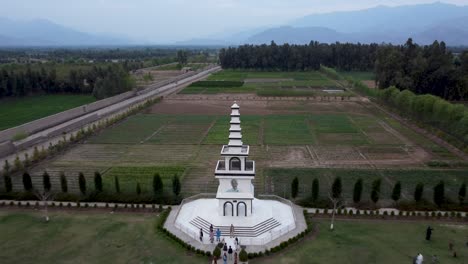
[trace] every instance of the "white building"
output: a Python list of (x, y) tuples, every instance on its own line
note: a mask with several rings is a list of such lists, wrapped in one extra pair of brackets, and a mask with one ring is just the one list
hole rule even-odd
[(251, 215), (253, 211), (254, 188), (252, 181), (255, 176), (255, 161), (248, 160), (249, 152), (249, 145), (243, 145), (242, 138), (242, 134), (239, 107), (235, 102), (231, 108), (231, 116), (229, 133), (229, 144), (222, 146), (221, 155), (223, 159), (218, 161), (215, 172), (215, 177), (219, 180), (219, 184), (216, 197), (219, 202), (219, 216), (225, 216), (247, 217)]

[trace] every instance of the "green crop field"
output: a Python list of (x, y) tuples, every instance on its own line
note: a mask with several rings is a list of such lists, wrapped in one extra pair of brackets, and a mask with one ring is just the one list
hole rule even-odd
[(146, 193), (152, 194), (152, 184), (154, 174), (158, 174), (162, 177), (165, 192), (171, 192), (172, 179), (176, 174), (181, 181), (185, 170), (185, 168), (180, 166), (148, 167), (135, 166), (131, 167), (124, 167), (116, 166), (118, 167), (113, 167), (103, 175), (103, 182), (104, 190), (106, 191), (115, 192), (115, 177), (118, 177), (121, 191), (125, 193), (135, 193), (137, 183), (139, 183), (143, 194)]
[(2, 239), (0, 243), (0, 258), (2, 263), (137, 263), (205, 263), (207, 259), (189, 253), (156, 231), (155, 223), (160, 217), (155, 214), (142, 214), (138, 213), (126, 214), (113, 214), (105, 213), (101, 214), (80, 212), (74, 213), (61, 212), (57, 213), (51, 213), (51, 220), (48, 224), (44, 222), (41, 213), (16, 213), (0, 212), (0, 231)]
[(342, 71), (340, 71), (339, 74), (345, 77), (351, 77), (356, 80), (374, 80), (375, 78), (375, 73), (371, 72), (355, 71), (348, 72)]
[(11, 99), (4, 99), (0, 100), (0, 130), (2, 130), (13, 127), (45, 117), (54, 114), (76, 107), (94, 102), (95, 98), (90, 95), (65, 94), (61, 95), (45, 95)]
[[(418, 223), (374, 221), (347, 221), (339, 220), (335, 222), (335, 228), (333, 232), (329, 231), (329, 220), (314, 220), (318, 231), (317, 235), (311, 239), (306, 239), (277, 255), (255, 260), (255, 263), (273, 263), (277, 264), (298, 263), (322, 264), (320, 263), (340, 264), (344, 263), (351, 264), (374, 263), (384, 264), (405, 263), (413, 263), (413, 257), (420, 253), (424, 256), (424, 263), (431, 263), (432, 255), (437, 255), (439, 263), (458, 264), (467, 263), (468, 257), (468, 251), (466, 245), (466, 234), (468, 226), (463, 224), (450, 224), (430, 222)], [(429, 224), (434, 230), (431, 242), (425, 240), (425, 231)], [(454, 259), (447, 246), (451, 240), (454, 244), (458, 257)]]
[(460, 185), (464, 182), (468, 182), (468, 175), (465, 170), (443, 170), (407, 169), (395, 170), (383, 169), (379, 170), (371, 169), (337, 169), (307, 168), (303, 169), (297, 168), (286, 169), (276, 168), (266, 169), (265, 174), (270, 178), (274, 187), (274, 192), (279, 195), (289, 197), (291, 182), (294, 177), (298, 177), (300, 185), (299, 197), (306, 198), (311, 195), (311, 187), (313, 179), (316, 178), (320, 181), (320, 193), (322, 198), (327, 199), (327, 194), (333, 181), (337, 177), (341, 177), (343, 185), (343, 196), (348, 202), (352, 203), (353, 188), (356, 181), (360, 178), (364, 180), (363, 197), (362, 201), (370, 201), (370, 194), (372, 182), (376, 179), (381, 178), (382, 182), (380, 198), (383, 200), (390, 200), (392, 190), (394, 185), (397, 181), (401, 181), (402, 187), (403, 199), (412, 200), (415, 186), (420, 182), (425, 184), (424, 198), (431, 202), (433, 198), (433, 187), (442, 179), (445, 184), (445, 195), (453, 201), (456, 201)]
[[(258, 116), (249, 116), (245, 115), (247, 116), (242, 116), (241, 121), (243, 140), (244, 144), (249, 144), (256, 145), (260, 144), (259, 139), (259, 131), (262, 117)], [(227, 144), (228, 140), (229, 132), (229, 124), (230, 118), (226, 116), (218, 118), (216, 122), (207, 135), (202, 144)]]
[[(229, 93), (255, 93), (260, 96), (353, 96), (348, 92), (344, 92), (337, 94), (332, 94), (322, 91), (324, 89), (335, 89), (337, 84), (319, 72), (266, 72), (246, 71), (225, 70), (211, 75), (205, 82), (211, 86), (192, 85), (179, 92), (182, 94), (206, 94)], [(237, 85), (236, 87), (219, 85), (215, 87), (210, 85), (218, 82), (222, 84), (224, 82), (228, 83), (235, 82), (241, 83), (246, 82), (242, 85)]]

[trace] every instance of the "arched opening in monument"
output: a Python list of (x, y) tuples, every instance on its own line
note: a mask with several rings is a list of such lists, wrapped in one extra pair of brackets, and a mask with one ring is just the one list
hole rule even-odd
[(239, 202), (237, 205), (237, 216), (247, 216), (247, 207), (245, 203), (243, 202)]
[(234, 216), (234, 212), (233, 210), (234, 208), (232, 203), (230, 202), (226, 202), (224, 203), (223, 214), (225, 216)]
[(240, 172), (241, 168), (241, 162), (239, 158), (235, 157), (234, 157), (230, 159), (230, 170), (239, 170)]

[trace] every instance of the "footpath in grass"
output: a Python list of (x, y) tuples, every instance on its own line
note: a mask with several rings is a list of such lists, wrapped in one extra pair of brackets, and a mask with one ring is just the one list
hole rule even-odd
[[(329, 220), (321, 220), (315, 222), (319, 231), (316, 237), (302, 241), (280, 253), (271, 257), (255, 260), (255, 263), (301, 263), (320, 264), (324, 263), (337, 264), (347, 263), (351, 264), (374, 263), (384, 264), (405, 263), (413, 263), (413, 257), (420, 253), (424, 256), (424, 263), (431, 263), (433, 254), (438, 256), (439, 263), (450, 264), (460, 264), (468, 262), (468, 247), (466, 247), (468, 226), (461, 224), (435, 223), (428, 222), (422, 223), (412, 223), (381, 221), (336, 221), (334, 232), (329, 231)], [(428, 224), (434, 229), (431, 241), (425, 241), (425, 232)], [(453, 241), (458, 257), (453, 258), (448, 248), (449, 241)]]
[(40, 213), (20, 213), (0, 212), (0, 258), (2, 263), (142, 263), (206, 263), (207, 258), (197, 257), (166, 238), (160, 233), (156, 232), (155, 222), (159, 218), (154, 214), (112, 214), (104, 213), (100, 214), (81, 212), (71, 213), (63, 212), (51, 214), (51, 221), (47, 224), (42, 221)]
[(94, 102), (95, 98), (91, 95), (79, 95), (68, 94), (64, 95), (45, 95), (11, 99), (4, 99), (0, 100), (0, 130), (6, 129), (20, 125), (38, 119), (76, 107)]

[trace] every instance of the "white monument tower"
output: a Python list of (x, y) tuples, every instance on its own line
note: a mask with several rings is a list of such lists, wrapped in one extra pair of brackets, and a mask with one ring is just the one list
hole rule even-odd
[(239, 107), (235, 102), (231, 107), (231, 116), (229, 134), (229, 144), (222, 146), (221, 155), (223, 159), (218, 161), (215, 172), (215, 177), (219, 180), (219, 184), (216, 197), (219, 202), (219, 215), (222, 216), (246, 217), (251, 215), (253, 211), (254, 188), (252, 181), (255, 176), (255, 161), (248, 160), (249, 152), (249, 145), (243, 145), (242, 138), (242, 134)]

